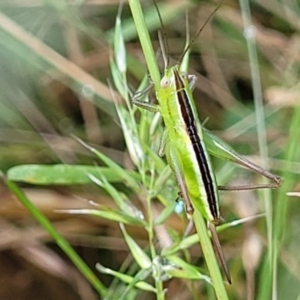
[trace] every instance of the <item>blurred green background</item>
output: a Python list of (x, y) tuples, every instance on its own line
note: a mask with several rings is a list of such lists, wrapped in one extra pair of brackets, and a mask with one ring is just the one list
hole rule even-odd
[[(282, 176), (284, 183), (280, 189), (272, 191), (270, 201), (264, 201), (265, 194), (252, 192), (221, 193), (221, 209), (224, 219), (230, 221), (268, 211), (268, 217), (244, 224), (222, 233), (222, 242), (235, 283), (228, 289), (232, 299), (269, 299), (271, 289), (279, 299), (296, 299), (300, 295), (299, 224), (299, 154), (300, 126), (299, 93), (300, 7), (298, 1), (250, 1), (253, 28), (256, 38), (263, 106), (255, 106), (251, 66), (245, 36), (249, 35), (243, 24), (242, 12), (238, 1), (225, 0), (192, 46), (189, 72), (198, 76), (194, 94), (200, 118), (208, 128), (258, 165), (268, 164), (275, 173)], [(74, 134), (100, 150), (122, 166), (130, 166), (123, 136), (116, 115), (111, 93), (110, 59), (115, 21), (120, 1), (75, 1), (1, 0), (0, 6), (0, 169), (5, 173), (12, 167), (25, 164), (95, 164), (96, 158), (69, 135)], [(58, 248), (5, 187), (1, 184), (0, 224), (0, 299), (98, 299), (88, 284), (72, 266)], [(117, 270), (127, 256), (128, 251), (117, 224), (99, 218), (71, 216), (55, 213), (57, 209), (82, 207), (90, 200), (110, 206), (112, 200), (93, 185), (51, 186), (42, 187), (22, 182), (22, 186), (31, 200), (40, 208), (92, 268), (99, 261), (105, 261), (107, 266)], [(217, 4), (209, 1), (185, 1), (169, 0), (159, 2), (169, 46), (169, 52), (173, 62), (181, 56), (186, 40), (186, 10), (189, 16), (190, 34), (193, 37)], [(134, 92), (147, 70), (129, 8), (125, 2), (121, 18), (127, 52), (129, 85)], [(249, 176), (249, 172), (213, 159), (220, 184), (232, 185), (258, 183), (262, 178)], [(167, 299), (211, 299), (204, 294), (192, 295), (187, 284), (177, 279), (166, 283), (168, 290)], [(141, 1), (159, 62), (162, 67), (156, 31), (161, 27), (151, 1)], [(258, 137), (256, 115), (263, 112), (266, 131), (266, 142), (263, 149), (270, 158), (268, 162), (260, 159)], [(143, 245), (147, 245), (147, 238), (141, 229), (132, 227), (131, 235)], [(183, 230), (175, 217), (168, 220), (168, 227), (178, 231)], [(268, 237), (272, 239), (273, 258), (268, 257)], [(136, 299), (155, 299), (154, 294), (142, 293)], [(101, 279), (109, 287), (112, 277), (102, 275)], [(197, 258), (199, 249), (191, 249), (191, 255)], [(277, 268), (268, 269), (268, 262), (272, 261)]]

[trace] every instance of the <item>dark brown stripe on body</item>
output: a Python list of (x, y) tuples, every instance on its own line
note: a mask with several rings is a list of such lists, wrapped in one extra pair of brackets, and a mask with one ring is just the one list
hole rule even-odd
[(202, 178), (207, 196), (209, 205), (210, 211), (212, 215), (215, 219), (219, 218), (219, 214), (217, 206), (217, 201), (214, 190), (214, 183), (210, 171), (203, 147), (200, 140), (195, 123), (195, 118), (191, 107), (184, 89), (184, 85), (181, 79), (177, 70), (174, 70), (175, 78), (176, 89), (182, 116), (186, 126), (188, 134), (192, 144), (196, 157)]

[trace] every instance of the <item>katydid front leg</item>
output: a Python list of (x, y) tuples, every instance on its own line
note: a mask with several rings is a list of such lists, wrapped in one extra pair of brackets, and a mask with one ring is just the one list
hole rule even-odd
[(153, 112), (159, 112), (160, 110), (160, 106), (152, 103), (139, 100), (140, 97), (148, 93), (153, 88), (153, 84), (151, 84), (143, 90), (133, 95), (132, 99), (132, 103), (137, 106), (143, 109)]

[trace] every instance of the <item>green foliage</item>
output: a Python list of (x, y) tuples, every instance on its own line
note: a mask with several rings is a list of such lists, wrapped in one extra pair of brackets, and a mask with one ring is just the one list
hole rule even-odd
[[(159, 114), (142, 111), (130, 104), (134, 90), (143, 90), (147, 85), (146, 69), (133, 53), (132, 45), (127, 53), (127, 42), (137, 39), (136, 28), (141, 29), (141, 43), (152, 80), (158, 86), (160, 75), (152, 45), (156, 43), (156, 30), (161, 27), (153, 4), (142, 9), (137, 1), (129, 1), (135, 21), (130, 15), (121, 16), (120, 10), (114, 28), (105, 32), (93, 23), (93, 18), (82, 21), (81, 5), (71, 5), (65, 1), (47, 1), (47, 6), (42, 8), (39, 15), (33, 10), (1, 6), (0, 23), (1, 63), (2, 77), (1, 84), (0, 123), (3, 143), (0, 147), (2, 156), (0, 163), (3, 170), (7, 170), (5, 182), (22, 203), (48, 232), (104, 299), (133, 299), (145, 292), (155, 294), (159, 300), (168, 297), (164, 289), (170, 280), (185, 279), (183, 290), (188, 289), (195, 299), (210, 297), (212, 282), (206, 265), (195, 264), (193, 250), (199, 239), (197, 235), (177, 232), (165, 224), (175, 212), (177, 194), (176, 184), (168, 166), (158, 154), (162, 125)], [(298, 261), (299, 255), (299, 204), (286, 194), (296, 192), (299, 181), (299, 104), (299, 63), (295, 44), (299, 35), (298, 21), (299, 8), (297, 3), (288, 3), (257, 1), (252, 3), (251, 12), (242, 0), (241, 7), (245, 25), (235, 4), (223, 4), (212, 21), (191, 48), (191, 72), (205, 73), (206, 77), (199, 75), (195, 93), (201, 121), (208, 117), (208, 128), (222, 128), (222, 132), (215, 133), (243, 153), (256, 153), (259, 144), (259, 165), (272, 168), (281, 173), (284, 182), (280, 190), (266, 191), (255, 196), (242, 193), (221, 194), (222, 215), (228, 222), (219, 228), (233, 277), (233, 285), (227, 289), (230, 299), (243, 299), (246, 288), (257, 299), (294, 298), (299, 295)], [(124, 267), (115, 270), (100, 260), (96, 270), (116, 278), (109, 287), (105, 287), (40, 212), (12, 181), (41, 185), (96, 185), (112, 198), (114, 206), (101, 205), (92, 209), (71, 209), (62, 211), (74, 216), (85, 215), (105, 219), (112, 223), (121, 223), (122, 234), (132, 257), (132, 269)], [(59, 89), (56, 95), (53, 86), (46, 83), (53, 80), (67, 87), (84, 102), (97, 106), (101, 130), (108, 128), (102, 136), (113, 135), (115, 123), (122, 129), (122, 137), (126, 145), (125, 155), (130, 162), (126, 164), (119, 157), (118, 164), (111, 148), (121, 149), (119, 140), (109, 149), (94, 147), (95, 139), (86, 143), (78, 140), (98, 160), (95, 167), (80, 160), (79, 142), (69, 142), (69, 128), (75, 128), (76, 136), (89, 136), (87, 117), (85, 127), (72, 121), (60, 107)], [(55, 35), (46, 31), (33, 16), (38, 16), (48, 24), (71, 24), (79, 37), (85, 36), (83, 49), (96, 49), (95, 41), (105, 45), (100, 52), (104, 54), (108, 46), (114, 48), (109, 67), (94, 71), (95, 78), (67, 57), (70, 50), (61, 33), (56, 36), (57, 43), (49, 38)], [(183, 11), (191, 10), (191, 37), (201, 27), (197, 20), (204, 20), (215, 5), (202, 6), (199, 11), (196, 2), (174, 1), (162, 1), (158, 6), (168, 33), (170, 22), (176, 30), (174, 36), (185, 36)], [(240, 173), (246, 174), (225, 161), (214, 160), (217, 181), (223, 185), (233, 182)], [(246, 218), (237, 207), (252, 197), (259, 199), (260, 206), (251, 218)], [(129, 228), (145, 228), (147, 239), (147, 246), (139, 244)], [(179, 57), (185, 41), (170, 38), (170, 54)], [(251, 231), (258, 236), (261, 253), (255, 261), (256, 250), (248, 243)], [(272, 103), (271, 86), (276, 86), (280, 106)], [(244, 36), (246, 26), (256, 25), (256, 36)], [(184, 229), (188, 222), (182, 212), (176, 219)], [(245, 96), (252, 101), (244, 104), (240, 98), (248, 89), (254, 92)], [(110, 87), (107, 83), (106, 76), (110, 73), (113, 79)], [(147, 37), (148, 30), (154, 30), (151, 43)], [(195, 57), (195, 48), (201, 52), (201, 61)], [(103, 121), (104, 114), (109, 117), (109, 125)], [(251, 181), (261, 182), (261, 178), (251, 177)], [(293, 105), (288, 100), (294, 96), (296, 100)], [(258, 143), (254, 134), (257, 130), (259, 136)], [(238, 197), (238, 204), (229, 201)], [(213, 282), (213, 287), (224, 282)], [(280, 29), (275, 27), (280, 19)], [(228, 127), (223, 131), (225, 120)], [(243, 208), (252, 210), (252, 205)], [(257, 222), (252, 221), (259, 215)]]

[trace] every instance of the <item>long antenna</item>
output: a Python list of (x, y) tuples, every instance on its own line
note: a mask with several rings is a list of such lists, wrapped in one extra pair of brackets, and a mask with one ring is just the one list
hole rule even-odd
[(185, 49), (182, 54), (178, 62), (178, 65), (180, 65), (183, 59), (183, 58), (186, 54), (190, 48), (191, 46), (199, 36), (200, 34), (208, 23), (212, 18), (216, 12), (220, 7), (222, 3), (222, 0), (218, 5), (211, 13), (199, 30), (197, 33), (186, 48)]
[(166, 69), (169, 65), (169, 54), (168, 56), (169, 51), (168, 46), (165, 29), (160, 12), (158, 8), (157, 3), (153, 0), (153, 2), (157, 12), (161, 25), (161, 33), (159, 30), (159, 42), (162, 53), (164, 64), (164, 66)]

